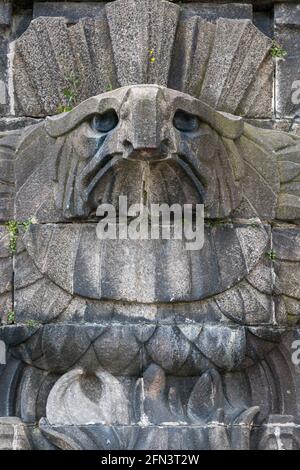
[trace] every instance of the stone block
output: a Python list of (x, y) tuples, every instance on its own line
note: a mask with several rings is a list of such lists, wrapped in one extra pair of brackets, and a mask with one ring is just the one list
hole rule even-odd
[[(162, 426), (149, 425), (141, 427), (137, 425), (125, 426), (118, 425), (108, 426), (97, 424), (93, 424), (82, 426), (62, 426), (49, 424), (48, 420), (44, 419), (40, 424), (40, 428), (45, 437), (54, 445), (63, 450), (98, 450), (99, 448), (109, 451), (141, 450), (174, 451), (224, 450), (247, 450), (259, 448), (261, 439), (261, 448), (272, 449), (277, 449), (276, 444), (277, 429), (275, 422), (273, 426), (260, 428), (246, 423), (229, 425), (214, 422), (207, 425), (166, 424)], [(284, 435), (284, 443), (282, 448), (297, 449), (297, 442), (299, 434), (297, 423), (293, 426), (287, 422), (292, 417), (286, 416), (283, 424), (283, 434), (286, 429), (289, 433), (288, 437)], [(100, 461), (103, 465), (122, 463), (123, 457), (110, 455), (100, 457)], [(250, 445), (250, 431), (253, 427), (256, 441)], [(186, 463), (194, 464), (196, 460), (191, 456), (187, 456)], [(174, 455), (173, 462), (180, 462), (184, 461), (179, 456)], [(294, 441), (294, 446), (290, 447), (291, 437)], [(161, 459), (167, 459), (167, 456), (162, 455)], [(269, 436), (266, 440), (264, 432)], [(270, 446), (266, 445), (271, 440)], [(290, 434), (292, 429), (294, 435)], [(275, 447), (271, 446), (274, 442)]]
[[(146, 303), (176, 302), (201, 300), (234, 287), (250, 273), (267, 254), (269, 243), (268, 229), (229, 224), (213, 228), (207, 227), (205, 231), (205, 242), (202, 250), (191, 251), (185, 250), (185, 240), (140, 240), (137, 244), (136, 240), (98, 240), (96, 230), (96, 224), (32, 224), (23, 239), (26, 251), (20, 251), (16, 261), (15, 280), (18, 321), (33, 318), (45, 322), (55, 318), (71, 307), (70, 300), (74, 297), (80, 297), (82, 301), (104, 300)], [(167, 266), (173, 266), (171, 271)], [(76, 312), (76, 301), (74, 307)]]
[(1, 172), (0, 191), (0, 221), (7, 221), (13, 218), (14, 197), (15, 193), (14, 182), (14, 169), (15, 149), (20, 137), (20, 131), (10, 131), (5, 133), (0, 132), (0, 168)]
[(260, 119), (272, 118), (274, 112), (273, 105), (274, 83), (274, 63), (271, 57), (267, 56), (262, 65), (257, 75), (249, 87), (247, 94), (244, 99), (240, 103), (236, 113), (247, 118)]
[(8, 314), (12, 309), (12, 286), (13, 264), (12, 256), (9, 250), (9, 235), (8, 231), (6, 227), (0, 226), (0, 323), (6, 323)]
[(39, 121), (38, 119), (27, 117), (29, 118), (15, 118), (11, 117), (7, 118), (3, 117), (4, 118), (0, 118), (0, 132), (12, 131), (21, 129), (25, 129), (24, 128), (38, 123)]
[(115, 376), (138, 376), (155, 362), (168, 375), (179, 377), (197, 377), (209, 369), (219, 368), (225, 372), (230, 373), (255, 364), (279, 344), (282, 332), (271, 325), (245, 327), (233, 322), (204, 324), (193, 322), (177, 323), (172, 325), (136, 324), (131, 320), (124, 322), (105, 322), (94, 324), (59, 324), (39, 325), (32, 320), (22, 325), (17, 322), (17, 328), (5, 327), (0, 328), (0, 337), (6, 344), (13, 356), (31, 366), (56, 374), (64, 374), (72, 367), (82, 367), (86, 373), (94, 373), (100, 368)]
[(7, 78), (7, 38), (0, 33), (0, 116), (5, 115), (7, 111), (8, 107)]
[[(69, 27), (64, 16), (56, 17), (39, 16), (32, 21), (28, 29), (15, 43), (14, 66), (14, 82), (16, 115), (35, 116), (55, 115), (67, 103), (63, 90), (70, 89), (72, 96), (72, 107), (91, 96), (126, 85), (149, 83), (178, 88), (202, 99), (217, 109), (236, 114), (237, 110), (247, 98), (249, 89), (253, 101), (259, 101), (260, 105), (249, 111), (251, 116), (256, 112), (261, 118), (270, 116), (272, 82), (269, 62), (266, 71), (265, 64), (272, 41), (251, 24), (248, 13), (246, 19), (219, 18), (226, 6), (220, 5), (208, 8), (197, 5), (200, 12), (203, 8), (209, 11), (216, 9), (221, 12), (213, 15), (217, 22), (211, 23), (200, 14), (181, 15), (182, 6), (158, 0), (125, 0), (105, 4), (105, 15), (83, 19)], [(251, 6), (236, 6), (227, 7), (243, 11), (251, 11)], [(253, 90), (257, 75), (259, 79), (259, 85)], [(262, 86), (266, 88), (266, 92), (258, 93)], [(203, 44), (208, 45), (202, 51)]]
[(300, 323), (300, 290), (299, 286), (300, 270), (300, 228), (275, 228), (273, 231), (273, 248), (275, 256), (274, 264), (274, 268), (276, 276), (275, 281), (275, 293), (281, 296), (277, 299), (276, 306), (276, 312), (278, 320), (284, 321), (292, 325)]
[(33, 18), (44, 17), (63, 17), (67, 20), (68, 24), (73, 24), (79, 21), (80, 19), (88, 17), (99, 17), (103, 16), (105, 3), (103, 2), (81, 2), (83, 3), (75, 2), (62, 3), (52, 2), (34, 2), (33, 9)]
[(288, 117), (292, 118), (300, 114), (300, 67), (299, 63), (300, 47), (300, 10), (299, 5), (289, 5), (281, 4), (275, 6), (275, 38), (287, 53), (284, 57), (276, 60), (276, 74), (277, 80), (276, 87), (277, 91), (276, 96), (276, 116), (281, 119)]
[(207, 3), (200, 3), (196, 2), (194, 3), (182, 4), (183, 10), (182, 15), (185, 17), (195, 16), (199, 16), (204, 19), (210, 21), (215, 21), (219, 18), (238, 19), (248, 19), (252, 20), (253, 16), (252, 5), (237, 3), (232, 4), (228, 3), (223, 4)]
[[(215, 39), (213, 45), (211, 54), (201, 92), (199, 97), (216, 109), (225, 110), (232, 113), (238, 113), (237, 109), (245, 97), (245, 91), (256, 79), (257, 72), (266, 59), (270, 48), (271, 41), (253, 26), (251, 22), (246, 20), (237, 22), (221, 19), (217, 21)], [(264, 104), (266, 108), (263, 116), (255, 116), (258, 117), (268, 117), (267, 115), (270, 111), (269, 92), (266, 93)], [(227, 36), (230, 30), (231, 40), (229, 44), (226, 38)]]
[(15, 417), (0, 417), (0, 450), (30, 450), (31, 448), (27, 427), (19, 418)]
[(11, 24), (12, 18), (12, 3), (9, 3), (6, 1), (1, 0), (0, 5), (0, 26), (8, 26)]
[(274, 17), (275, 21), (275, 25), (278, 26), (291, 27), (300, 26), (300, 5), (294, 4), (286, 4), (286, 2), (283, 2), (275, 6)]

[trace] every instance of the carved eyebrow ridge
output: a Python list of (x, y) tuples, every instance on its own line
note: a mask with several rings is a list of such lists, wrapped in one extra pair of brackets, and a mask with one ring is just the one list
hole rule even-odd
[(50, 117), (47, 117), (45, 125), (47, 133), (52, 137), (59, 137), (71, 131), (75, 128), (82, 122), (88, 119), (95, 114), (102, 114), (110, 109), (114, 109), (118, 114), (120, 106), (119, 100), (113, 96), (107, 96), (100, 99), (97, 97), (92, 97), (81, 103), (72, 110), (67, 113)]
[[(90, 98), (80, 104), (72, 110), (62, 115), (47, 118), (45, 125), (47, 133), (52, 137), (59, 137), (69, 132), (94, 114), (103, 113), (109, 109), (114, 109), (119, 114), (124, 98), (122, 94), (125, 90), (121, 89)], [(244, 128), (244, 123), (242, 118), (225, 112), (215, 110), (205, 103), (195, 98), (191, 99), (191, 97), (182, 93), (181, 96), (177, 96), (172, 99), (172, 91), (164, 87), (164, 91), (170, 91), (171, 105), (174, 110), (180, 109), (190, 114), (194, 114), (213, 128), (222, 136), (234, 140), (238, 138), (243, 134)], [(128, 94), (129, 88), (125, 87), (126, 91), (125, 98)]]

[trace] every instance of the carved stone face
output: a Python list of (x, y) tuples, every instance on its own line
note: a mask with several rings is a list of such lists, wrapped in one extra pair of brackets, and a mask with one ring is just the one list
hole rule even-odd
[[(173, 373), (185, 365), (187, 356), (193, 357), (188, 341), (196, 342), (201, 350), (197, 366), (190, 365), (182, 372), (194, 374), (207, 367), (202, 361), (202, 353), (221, 368), (233, 369), (242, 365), (245, 355), (247, 326), (270, 322), (271, 311), (272, 270), (266, 254), (270, 249), (270, 230), (266, 225), (253, 226), (250, 218), (272, 219), (275, 215), (280, 187), (280, 175), (278, 171), (274, 135), (246, 124), (241, 118), (216, 111), (191, 96), (156, 85), (142, 85), (123, 88), (88, 99), (68, 113), (51, 118), (28, 131), (17, 150), (16, 165), (16, 213), (19, 221), (34, 215), (37, 220), (23, 238), (25, 250), (17, 260), (15, 274), (17, 315), (24, 319), (39, 318), (43, 323), (86, 322), (96, 324), (116, 318), (122, 318), (130, 331), (130, 323), (136, 321), (160, 322), (163, 317), (169, 323), (179, 320), (200, 322), (201, 338), (188, 330), (177, 337), (177, 326), (170, 326), (170, 334), (161, 326), (151, 338), (145, 332), (148, 352), (157, 364), (161, 364), (168, 345), (171, 359), (167, 370)], [(206, 224), (204, 249), (194, 252), (186, 250), (183, 240), (98, 240), (94, 214), (101, 203), (117, 204), (119, 195), (128, 196), (128, 203), (204, 203), (207, 218), (233, 218), (218, 224)], [(126, 359), (115, 340), (103, 349)], [(132, 351), (133, 337), (131, 333), (123, 341)], [(223, 349), (211, 347), (213, 337), (224, 345)], [(173, 348), (179, 351), (180, 361), (174, 360)], [(299, 144), (292, 139), (286, 144), (291, 147)], [(135, 374), (140, 366), (138, 360), (134, 367)], [(164, 348), (156, 354), (157, 347), (162, 344)], [(114, 366), (114, 361), (109, 361), (108, 368)]]
[(89, 99), (67, 115), (48, 119), (47, 132), (62, 142), (55, 162), (56, 204), (62, 209), (64, 217), (87, 217), (94, 213), (100, 203), (111, 203), (116, 205), (119, 195), (127, 196), (129, 204), (136, 203), (205, 203), (206, 211), (213, 217), (226, 217), (235, 209), (240, 201), (227, 151), (223, 141), (223, 137), (238, 138), (242, 131), (242, 124), (240, 120), (232, 116), (216, 112), (196, 99), (184, 94), (155, 85), (144, 85), (124, 88)]
[[(36, 268), (67, 295), (98, 301), (134, 302), (148, 304), (198, 301), (222, 293), (238, 284), (256, 267), (267, 250), (270, 234), (262, 227), (258, 230), (250, 225), (229, 224), (206, 228), (204, 249), (194, 254), (185, 250), (184, 240), (144, 240), (140, 243), (130, 240), (98, 240), (94, 224), (56, 224), (70, 218), (74, 222), (92, 221), (100, 203), (111, 203), (117, 208), (119, 195), (128, 196), (128, 203), (204, 203), (207, 218), (223, 218), (231, 216), (245, 196), (253, 209), (260, 206), (272, 211), (276, 192), (265, 186), (265, 179), (259, 177), (265, 166), (272, 164), (258, 145), (254, 146), (250, 132), (245, 136), (244, 123), (241, 118), (216, 111), (191, 96), (156, 85), (141, 85), (123, 88), (88, 99), (68, 113), (50, 118), (27, 134), (18, 149), (16, 167), (17, 190), (16, 203), (17, 218), (23, 220), (33, 215), (44, 225), (34, 225), (24, 239), (25, 247)], [(245, 171), (248, 158), (252, 158), (251, 173)], [(33, 308), (22, 298), (25, 313)], [(249, 239), (256, 249), (247, 249)], [(265, 193), (268, 198), (268, 205), (264, 204)], [(253, 172), (255, 165), (260, 166)]]

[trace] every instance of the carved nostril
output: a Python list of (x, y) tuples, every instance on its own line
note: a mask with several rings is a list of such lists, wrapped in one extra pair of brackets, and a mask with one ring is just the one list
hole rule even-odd
[(168, 153), (168, 149), (169, 150), (171, 146), (170, 141), (168, 138), (166, 138), (161, 141), (160, 148), (163, 153)]
[(133, 146), (131, 142), (129, 140), (125, 139), (123, 142), (124, 149), (128, 152), (132, 152), (133, 150)]
[(125, 151), (124, 154), (124, 158), (131, 160), (150, 161), (157, 161), (164, 160), (167, 156), (168, 141), (166, 140), (162, 141), (160, 145), (151, 147), (152, 146), (135, 146), (127, 139), (123, 139), (123, 146)]

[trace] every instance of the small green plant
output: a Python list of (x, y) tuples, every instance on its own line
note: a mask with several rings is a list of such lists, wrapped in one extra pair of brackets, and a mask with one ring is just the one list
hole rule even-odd
[(256, 229), (260, 228), (260, 224), (255, 222), (254, 222), (250, 224), (251, 227)]
[(286, 56), (287, 55), (287, 51), (285, 51), (283, 47), (274, 39), (272, 43), (272, 46), (270, 50), (271, 56), (275, 58), (282, 58)]
[(37, 327), (39, 324), (40, 323), (35, 320), (31, 319), (32, 320), (28, 320), (26, 323), (27, 326), (30, 327)]
[(107, 92), (113, 91), (113, 87), (111, 83), (110, 82), (107, 84), (106, 91)]
[(17, 240), (19, 233), (19, 225), (17, 221), (12, 220), (6, 223), (6, 224), (9, 234), (9, 250), (12, 255), (14, 255), (16, 251), (17, 245)]
[(7, 323), (11, 325), (15, 324), (15, 312), (12, 310), (8, 312), (7, 317)]
[(151, 63), (153, 63), (157, 60), (156, 59), (154, 55), (155, 51), (154, 53), (154, 49), (152, 49), (149, 51), (149, 55), (150, 59), (149, 59)]
[(33, 223), (33, 219), (31, 218), (26, 221), (22, 222), (21, 222), (13, 220), (7, 222), (6, 225), (7, 228), (9, 233), (9, 250), (12, 256), (16, 253), (17, 245), (17, 241), (20, 231), (21, 226), (27, 232), (29, 228), (32, 223)]
[(71, 111), (72, 109), (73, 108), (68, 108), (68, 107), (61, 104), (62, 105), (59, 105), (57, 109), (57, 113), (59, 114)]
[(268, 258), (272, 261), (275, 261), (276, 259), (276, 252), (272, 249), (268, 251), (267, 254)]
[(26, 221), (20, 223), (22, 224), (20, 224), (24, 229), (27, 232), (32, 224), (33, 222), (33, 218), (31, 218)]
[(81, 82), (77, 73), (72, 73), (69, 75), (64, 77), (67, 82), (69, 86), (63, 90), (64, 99), (64, 103), (59, 105), (58, 108), (58, 113), (68, 112), (72, 110), (76, 103), (76, 101), (78, 97), (79, 87)]
[(210, 228), (218, 227), (224, 225), (228, 224), (230, 222), (226, 220), (220, 220), (222, 219), (218, 220), (217, 219), (215, 220), (211, 220), (207, 222), (207, 226)]

